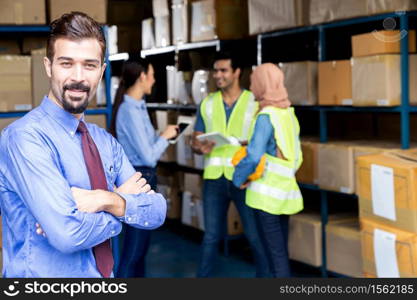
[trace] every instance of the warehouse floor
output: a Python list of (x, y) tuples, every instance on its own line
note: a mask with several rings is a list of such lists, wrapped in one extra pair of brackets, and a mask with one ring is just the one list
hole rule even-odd
[[(202, 238), (202, 232), (178, 223), (168, 221), (165, 225), (152, 233), (152, 241), (147, 259), (147, 277), (158, 278), (167, 278), (171, 277), (180, 278), (191, 278), (195, 276), (198, 265), (200, 246)], [(236, 239), (229, 241), (229, 256), (225, 256), (223, 250), (223, 245), (220, 246), (220, 253), (213, 277), (230, 278), (252, 278), (255, 274), (254, 266), (249, 246), (245, 238), (241, 237)], [(303, 264), (292, 262), (293, 277), (320, 277), (319, 269), (307, 266)]]

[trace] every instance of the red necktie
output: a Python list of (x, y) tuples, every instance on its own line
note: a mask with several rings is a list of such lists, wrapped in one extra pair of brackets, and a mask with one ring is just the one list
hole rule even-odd
[[(88, 131), (84, 122), (80, 121), (78, 128), (78, 130), (81, 134), (82, 144), (82, 150), (88, 173), (92, 190), (99, 189), (104, 190), (108, 190), (107, 183), (101, 159), (100, 155), (96, 146)], [(110, 239), (109, 239), (97, 245), (93, 248), (97, 267), (102, 276), (108, 278), (112, 271), (114, 263), (110, 243)]]

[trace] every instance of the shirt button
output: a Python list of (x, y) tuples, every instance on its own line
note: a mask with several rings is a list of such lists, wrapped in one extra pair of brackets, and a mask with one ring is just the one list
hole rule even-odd
[(133, 219), (130, 217), (128, 217), (127, 220), (130, 221)]
[(74, 135), (74, 131), (70, 131), (70, 134), (73, 136)]
[(115, 235), (116, 232), (114, 231), (116, 230), (112, 230), (111, 233), (113, 235)]
[(144, 226), (148, 226), (149, 224), (150, 223), (146, 222), (145, 221)]

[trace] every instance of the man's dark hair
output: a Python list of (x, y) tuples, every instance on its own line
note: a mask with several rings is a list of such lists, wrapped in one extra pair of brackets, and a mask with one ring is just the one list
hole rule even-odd
[(83, 39), (95, 39), (98, 41), (102, 51), (102, 60), (104, 63), (104, 56), (106, 49), (106, 43), (103, 31), (100, 25), (93, 19), (86, 14), (81, 12), (70, 12), (72, 13), (64, 14), (59, 18), (55, 20), (50, 24), (51, 30), (47, 42), (47, 56), (51, 63), (54, 56), (54, 46), (56, 39), (63, 38), (75, 41)]
[(214, 63), (220, 60), (230, 60), (231, 62), (231, 66), (233, 70), (234, 71), (239, 68), (242, 69), (239, 56), (230, 52), (225, 51), (216, 52), (216, 53), (214, 57)]

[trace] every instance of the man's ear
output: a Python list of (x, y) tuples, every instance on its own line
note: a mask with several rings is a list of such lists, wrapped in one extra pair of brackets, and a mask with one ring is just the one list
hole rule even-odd
[(241, 68), (236, 68), (236, 71), (235, 69), (234, 73), (237, 78), (240, 78), (241, 70)]
[(108, 64), (104, 63), (103, 62), (102, 69), (100, 80), (101, 82), (102, 79), (107, 66), (107, 65)]
[(51, 76), (52, 70), (51, 72), (52, 66), (52, 62), (48, 59), (50, 58), (44, 57), (43, 61), (44, 63), (45, 70), (48, 77), (49, 78), (51, 78)]

